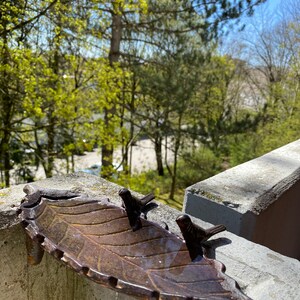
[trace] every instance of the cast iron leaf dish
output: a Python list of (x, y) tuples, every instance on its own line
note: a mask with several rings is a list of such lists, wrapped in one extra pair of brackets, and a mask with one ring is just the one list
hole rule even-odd
[[(133, 295), (140, 298), (150, 299), (248, 299), (236, 286), (235, 282), (224, 274), (224, 266), (218, 262), (199, 255), (192, 261), (185, 243), (180, 237), (166, 230), (157, 224), (140, 217), (140, 224), (138, 229), (131, 226), (128, 219), (126, 209), (112, 204), (106, 199), (96, 199), (66, 191), (34, 188), (33, 186), (26, 186), (24, 190), (27, 194), (24, 201), (21, 205), (21, 216), (26, 232), (30, 238), (28, 245), (29, 262), (36, 265), (42, 258), (40, 248), (55, 256), (77, 272), (104, 286), (114, 289), (119, 292)], [(152, 198), (148, 196), (147, 200), (141, 201), (141, 212)]]

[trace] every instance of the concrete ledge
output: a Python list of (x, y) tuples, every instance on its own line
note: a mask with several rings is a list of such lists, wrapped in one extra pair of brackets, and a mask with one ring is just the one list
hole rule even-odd
[(257, 243), (265, 245), (282, 254), (300, 259), (300, 220), (298, 215), (300, 208), (300, 140), (291, 143), (255, 159), (230, 169), (187, 188), (185, 198), (183, 211), (211, 223), (222, 223), (227, 226), (228, 230)]
[[(60, 300), (115, 299), (131, 299), (131, 297), (120, 295), (93, 282), (77, 274), (50, 256), (46, 254), (41, 264), (37, 266), (27, 266), (24, 234), (15, 215), (16, 209), (24, 195), (22, 184), (5, 190), (1, 190), (0, 221), (2, 228), (0, 232), (0, 300), (5, 299), (20, 300), (51, 299)], [(211, 247), (208, 253), (209, 257), (215, 258), (225, 264), (227, 268), (226, 274), (236, 280), (247, 295), (256, 300), (277, 299), (293, 300), (300, 298), (299, 286), (300, 280), (300, 262), (277, 253), (265, 247), (252, 243), (229, 232), (224, 232), (215, 237), (215, 243), (211, 243)], [(68, 176), (49, 179), (37, 182), (36, 185), (50, 188), (69, 189), (80, 191), (99, 197), (104, 196), (109, 197), (115, 204), (121, 204), (118, 196), (119, 186), (93, 176), (82, 173)], [(161, 204), (158, 209), (149, 213), (149, 219), (158, 222), (164, 221), (169, 225), (170, 231), (180, 234), (175, 219), (181, 212)], [(211, 226), (198, 219), (193, 220), (203, 227)]]

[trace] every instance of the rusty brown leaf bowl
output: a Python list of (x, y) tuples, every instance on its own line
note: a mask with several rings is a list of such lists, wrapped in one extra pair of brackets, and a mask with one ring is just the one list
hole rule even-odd
[(224, 266), (217, 261), (200, 256), (191, 261), (185, 242), (178, 236), (166, 230), (153, 222), (141, 218), (142, 228), (134, 232), (130, 226), (125, 209), (112, 204), (106, 199), (95, 199), (80, 195), (69, 193), (65, 198), (63, 191), (37, 189), (33, 192), (28, 192), (27, 186), (27, 197), (21, 207), (21, 216), (26, 232), (34, 243), (28, 247), (31, 262), (42, 260), (35, 244), (65, 263), (79, 273), (102, 285), (116, 290), (122, 293), (130, 294), (140, 298), (151, 299), (249, 299), (236, 286), (236, 282), (224, 274)]

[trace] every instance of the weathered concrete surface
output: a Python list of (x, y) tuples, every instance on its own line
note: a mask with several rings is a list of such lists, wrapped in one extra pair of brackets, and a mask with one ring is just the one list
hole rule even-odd
[[(24, 234), (14, 214), (16, 208), (10, 206), (17, 206), (24, 195), (22, 190), (23, 186), (16, 186), (9, 189), (1, 191), (0, 220), (4, 217), (9, 226), (2, 223), (2, 228), (7, 228), (0, 230), (0, 300), (30, 300), (41, 299), (45, 300), (86, 299), (129, 299), (131, 297), (116, 293), (100, 286), (82, 276), (78, 275), (57, 260), (46, 254), (41, 264), (37, 266), (27, 266)], [(238, 282), (246, 294), (255, 300), (278, 299), (292, 300), (300, 298), (299, 286), (300, 282), (300, 262), (276, 253), (265, 247), (252, 243), (229, 232), (223, 232), (217, 236), (215, 242), (208, 252), (209, 256), (223, 262), (227, 268), (226, 274), (230, 276)], [(104, 196), (110, 198), (112, 202), (121, 204), (118, 194), (120, 187), (91, 175), (79, 174), (70, 176), (48, 179), (35, 184), (48, 188), (71, 189), (83, 192), (99, 197)], [(149, 219), (158, 222), (164, 221), (169, 225), (170, 231), (180, 234), (175, 221), (180, 212), (160, 204), (158, 209), (148, 214)], [(193, 220), (204, 228), (210, 225), (198, 219)], [(215, 250), (214, 245), (220, 245)]]
[(223, 172), (191, 186), (187, 190), (192, 193), (200, 195), (233, 208), (237, 211), (243, 213), (250, 211), (257, 213), (261, 212), (273, 202), (284, 192), (300, 180), (300, 139), (294, 142), (277, 149), (257, 158), (227, 170)]
[(19, 224), (14, 226), (0, 231), (0, 266), (1, 270), (0, 275), (0, 300), (33, 300), (37, 299), (44, 300), (69, 300), (116, 299), (131, 299), (128, 297), (124, 298), (123, 295), (119, 295), (113, 291), (105, 288), (79, 275), (46, 253), (45, 254), (41, 264), (37, 266), (28, 266), (26, 260), (25, 236), (22, 228)]
[(224, 223), (229, 231), (255, 242), (265, 245), (282, 254), (300, 259), (300, 220), (298, 216), (300, 209), (300, 139), (258, 158), (232, 168), (187, 188), (185, 198), (183, 211), (211, 223)]
[[(45, 254), (41, 264), (37, 266), (28, 266), (26, 259), (25, 234), (16, 215), (16, 211), (20, 202), (24, 195), (23, 189), (24, 185), (19, 185), (0, 191), (0, 233), (0, 300), (86, 300), (134, 299), (131, 297), (117, 293), (112, 290), (103, 287), (82, 276), (80, 276), (72, 270), (46, 253)], [(77, 175), (40, 181), (37, 185), (42, 187), (62, 189), (70, 189), (83, 192), (88, 191), (90, 195), (101, 196), (108, 196), (115, 201), (119, 201), (117, 194), (120, 187), (102, 180), (100, 182), (96, 176)]]

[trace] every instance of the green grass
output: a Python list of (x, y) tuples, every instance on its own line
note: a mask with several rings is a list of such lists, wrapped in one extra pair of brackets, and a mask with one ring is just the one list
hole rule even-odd
[(181, 210), (183, 203), (184, 189), (177, 189), (175, 195), (175, 199), (173, 200), (169, 198), (169, 191), (171, 184), (171, 179), (168, 175), (162, 176), (158, 176), (156, 171), (152, 171), (143, 172), (139, 174), (133, 175), (120, 174), (120, 176), (116, 179), (111, 179), (116, 183), (132, 190), (138, 192), (142, 194), (147, 194), (153, 192), (156, 198), (156, 200), (173, 208)]
[(169, 199), (169, 195), (167, 194), (163, 194), (158, 196), (157, 199), (160, 202), (171, 207), (181, 211), (182, 210), (184, 195), (184, 190), (178, 190), (175, 196), (175, 199), (173, 200)]

